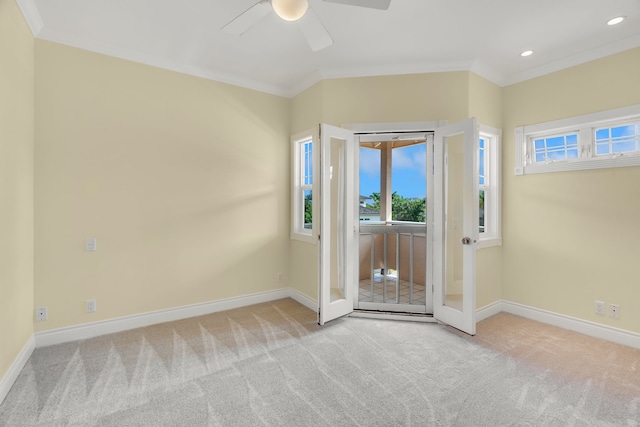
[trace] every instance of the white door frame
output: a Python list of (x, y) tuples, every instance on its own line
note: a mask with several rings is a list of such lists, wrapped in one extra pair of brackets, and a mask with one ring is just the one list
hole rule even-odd
[[(423, 133), (424, 132), (434, 133), (435, 129), (446, 124), (446, 121), (424, 121), (420, 122), (398, 122), (348, 124), (343, 127), (354, 131), (356, 143), (359, 147), (360, 139), (360, 134), (366, 135), (375, 134)], [(426, 296), (425, 313), (429, 314), (433, 314), (433, 294), (431, 290), (433, 282), (433, 268), (432, 264), (433, 256), (433, 239), (429, 236), (433, 236), (433, 197), (427, 197), (426, 209), (427, 243), (426, 257), (425, 261), (427, 274), (426, 281)], [(433, 138), (429, 136), (426, 141), (427, 147), (427, 168), (426, 172), (427, 180), (427, 195), (433, 194), (434, 184), (433, 174), (434, 170), (433, 158)], [(358, 303), (358, 294), (359, 286), (356, 285), (356, 290), (354, 304)], [(356, 174), (355, 188), (359, 189), (359, 174)], [(359, 171), (359, 155), (356, 155), (357, 161), (355, 165), (356, 170)], [(357, 211), (356, 213), (355, 224), (359, 225), (359, 219)]]

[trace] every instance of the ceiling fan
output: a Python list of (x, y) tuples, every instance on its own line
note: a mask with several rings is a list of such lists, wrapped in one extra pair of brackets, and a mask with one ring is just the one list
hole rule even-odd
[[(317, 51), (325, 48), (333, 44), (333, 40), (321, 21), (309, 5), (308, 0), (260, 0), (260, 1), (223, 26), (222, 30), (230, 34), (241, 35), (272, 11), (284, 20), (291, 21), (300, 21), (300, 25), (304, 35), (312, 50)], [(328, 2), (382, 10), (387, 10), (392, 0), (323, 0)]]

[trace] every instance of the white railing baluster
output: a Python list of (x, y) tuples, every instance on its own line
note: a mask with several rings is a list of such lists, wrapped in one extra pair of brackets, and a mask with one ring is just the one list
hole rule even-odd
[[(416, 290), (415, 275), (414, 270), (416, 266), (415, 252), (416, 248), (416, 235), (426, 238), (426, 227), (421, 224), (396, 223), (390, 224), (360, 225), (361, 235), (370, 235), (370, 275), (371, 303), (376, 303), (375, 290), (377, 286), (382, 288), (382, 298), (377, 303), (407, 305), (424, 304), (423, 298), (413, 295)], [(408, 301), (401, 302), (401, 257), (404, 252), (401, 248), (403, 234), (409, 237), (408, 253), (408, 284), (409, 296)], [(395, 278), (389, 278), (389, 264), (390, 260), (388, 252), (390, 243), (387, 237), (391, 234), (395, 235), (396, 240), (395, 257)], [(380, 259), (380, 255), (376, 251), (376, 237), (381, 234), (383, 238), (382, 247), (382, 273), (380, 285), (376, 285), (376, 267), (380, 267), (376, 263), (376, 259)], [(395, 279), (395, 301), (388, 293), (391, 279)]]
[(375, 302), (375, 293), (374, 289), (375, 275), (375, 254), (374, 256), (375, 250), (375, 234), (371, 233), (371, 268), (371, 277), (370, 275), (371, 283), (371, 302)]

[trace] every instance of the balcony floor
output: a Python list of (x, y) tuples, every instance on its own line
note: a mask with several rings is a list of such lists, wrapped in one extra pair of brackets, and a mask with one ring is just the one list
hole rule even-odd
[[(376, 274), (374, 277), (374, 283), (373, 296), (371, 290), (371, 279), (366, 279), (359, 281), (359, 302), (389, 303), (392, 304), (398, 303), (396, 300), (396, 290), (397, 278), (394, 276), (387, 276), (387, 292), (386, 301), (384, 298), (384, 284), (382, 275)], [(426, 299), (425, 285), (413, 283), (413, 298), (410, 297), (411, 291), (409, 282), (404, 280), (400, 280), (400, 304), (404, 304), (425, 305)]]

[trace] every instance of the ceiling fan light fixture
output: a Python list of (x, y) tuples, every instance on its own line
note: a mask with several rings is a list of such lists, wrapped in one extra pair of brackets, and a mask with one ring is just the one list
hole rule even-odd
[(272, 7), (278, 16), (285, 20), (290, 21), (295, 21), (303, 17), (306, 12), (308, 8), (308, 0), (271, 0)]

